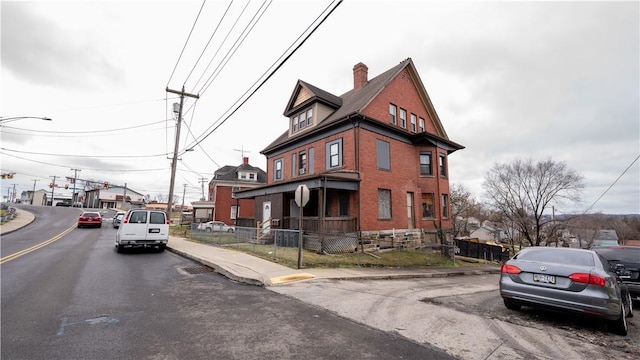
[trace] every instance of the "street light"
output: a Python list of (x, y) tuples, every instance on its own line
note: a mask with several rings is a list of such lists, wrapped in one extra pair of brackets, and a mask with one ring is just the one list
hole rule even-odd
[(47, 117), (43, 117), (25, 116), (17, 116), (15, 117), (0, 117), (0, 123), (8, 122), (13, 121), (25, 119), (38, 119), (48, 121), (52, 121), (52, 119)]

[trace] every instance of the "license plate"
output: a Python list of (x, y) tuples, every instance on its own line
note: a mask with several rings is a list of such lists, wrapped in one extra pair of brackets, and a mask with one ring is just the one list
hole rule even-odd
[(149, 228), (149, 233), (160, 233), (160, 229), (158, 228), (151, 228), (150, 230)]
[(540, 274), (534, 274), (533, 277), (534, 282), (546, 283), (551, 284), (555, 284), (556, 282), (556, 277), (552, 275)]

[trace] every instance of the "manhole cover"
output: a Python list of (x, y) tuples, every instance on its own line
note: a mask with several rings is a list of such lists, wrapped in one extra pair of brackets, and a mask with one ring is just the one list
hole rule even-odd
[(189, 267), (183, 268), (184, 271), (190, 274), (198, 274), (211, 273), (215, 270), (211, 268), (206, 266), (198, 266), (196, 267)]

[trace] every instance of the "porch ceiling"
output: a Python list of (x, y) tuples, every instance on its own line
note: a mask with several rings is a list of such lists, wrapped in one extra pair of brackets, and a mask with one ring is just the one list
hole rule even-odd
[(357, 191), (360, 180), (356, 174), (332, 174), (330, 175), (323, 175), (291, 181), (283, 183), (278, 183), (257, 188), (240, 191), (234, 193), (235, 198), (240, 199), (248, 199), (260, 196), (291, 192), (295, 192), (298, 186), (304, 184), (310, 189), (318, 189), (322, 188), (333, 189)]

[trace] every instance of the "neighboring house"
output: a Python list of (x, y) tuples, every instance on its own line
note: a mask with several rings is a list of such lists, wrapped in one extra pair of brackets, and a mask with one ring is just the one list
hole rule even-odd
[(27, 191), (23, 191), (21, 194), (20, 202), (25, 204), (29, 204), (42, 206), (43, 205), (47, 205), (48, 201), (48, 194), (46, 190), (40, 189), (41, 190), (31, 191), (32, 190)]
[(144, 195), (125, 187), (111, 185), (109, 188), (99, 188), (90, 190), (86, 190), (83, 203), (84, 207), (91, 208), (113, 209), (116, 208), (126, 210), (133, 208), (139, 208), (144, 207), (145, 203)]
[(221, 221), (229, 225), (236, 224), (237, 217), (252, 218), (255, 216), (255, 203), (253, 199), (234, 199), (233, 192), (254, 188), (266, 184), (266, 172), (258, 167), (250, 166), (248, 157), (243, 157), (243, 163), (238, 166), (224, 166), (215, 171), (213, 179), (209, 182), (208, 189), (208, 201), (194, 202), (192, 204), (195, 210), (195, 222), (205, 222), (213, 220)]
[(237, 192), (236, 197), (240, 199), (256, 199), (254, 223), (270, 221), (273, 228), (296, 229), (300, 210), (294, 199), (295, 190), (304, 183), (310, 190), (309, 201), (303, 209), (303, 229), (310, 232), (331, 233), (359, 232), (363, 238), (409, 233), (420, 236), (429, 233), (431, 239), (449, 232), (452, 227), (449, 193), (449, 155), (465, 147), (449, 140), (412, 60), (409, 58), (372, 79), (368, 79), (368, 68), (361, 62), (353, 67), (354, 88), (338, 97), (303, 81), (298, 81), (285, 108), (284, 115), (289, 118), (289, 128), (262, 151), (267, 159), (267, 184), (261, 187)]

